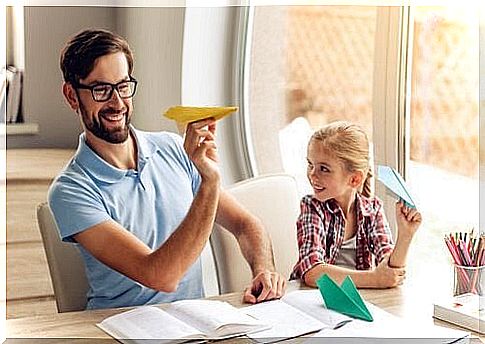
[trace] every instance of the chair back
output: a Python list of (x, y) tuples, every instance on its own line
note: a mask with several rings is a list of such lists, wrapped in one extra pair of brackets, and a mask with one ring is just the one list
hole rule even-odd
[(87, 293), (89, 288), (83, 259), (79, 251), (75, 244), (63, 242), (60, 238), (56, 223), (49, 207), (47, 203), (41, 203), (37, 209), (37, 219), (48, 263), (51, 278), (55, 295), (58, 312), (65, 312), (83, 310), (86, 308), (87, 298)]
[[(299, 213), (299, 195), (296, 180), (292, 176), (285, 174), (273, 174), (252, 178), (235, 184), (227, 189), (244, 207), (261, 220), (272, 241), (276, 270), (288, 278), (298, 257), (298, 253), (295, 224)], [(252, 278), (251, 270), (242, 255), (236, 240), (233, 235), (216, 224), (210, 238), (219, 282), (219, 289), (221, 293), (241, 291), (249, 284)]]

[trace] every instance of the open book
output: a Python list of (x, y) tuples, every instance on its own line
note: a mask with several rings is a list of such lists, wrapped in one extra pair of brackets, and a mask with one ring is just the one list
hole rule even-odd
[(353, 320), (352, 318), (332, 310), (326, 308), (323, 304), (322, 298), (318, 290), (298, 290), (286, 294), (282, 299), (258, 304), (246, 307), (241, 309), (246, 313), (271, 325), (270, 329), (247, 335), (251, 338), (259, 342), (270, 343), (286, 338), (292, 338), (325, 329), (337, 329), (342, 327)]
[(96, 325), (113, 337), (124, 343), (146, 343), (146, 340), (157, 340), (157, 343), (164, 343), (181, 342), (196, 339), (204, 340), (229, 338), (267, 329), (268, 326), (257, 319), (246, 314), (226, 302), (206, 300), (185, 300), (172, 303), (164, 310), (155, 306), (143, 306), (107, 318)]

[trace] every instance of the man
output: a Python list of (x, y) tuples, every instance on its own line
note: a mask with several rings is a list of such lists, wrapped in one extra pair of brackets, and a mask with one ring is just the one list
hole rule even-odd
[(203, 291), (200, 255), (209, 237), (215, 220), (234, 234), (253, 273), (253, 280), (244, 293), (244, 301), (251, 303), (282, 297), (286, 284), (285, 278), (274, 271), (271, 243), (259, 220), (245, 210), (220, 187), (220, 176), (215, 138), (216, 124), (212, 118), (188, 124), (183, 143), (179, 135), (165, 132), (153, 133), (139, 131), (130, 125), (133, 108), (132, 100), (138, 82), (132, 77), (133, 55), (126, 41), (113, 33), (102, 30), (85, 30), (72, 38), (62, 50), (60, 63), (64, 78), (63, 93), (68, 105), (79, 115), (84, 131), (80, 137), (77, 152), (63, 172), (56, 178), (49, 192), (49, 203), (59, 228), (62, 240), (78, 243), (85, 262), (90, 287), (87, 308), (92, 309), (168, 302), (180, 299), (204, 297)]

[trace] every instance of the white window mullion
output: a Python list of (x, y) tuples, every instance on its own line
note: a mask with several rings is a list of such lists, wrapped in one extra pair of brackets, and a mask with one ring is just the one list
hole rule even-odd
[(413, 39), (413, 25), (414, 21), (411, 7), (403, 7), (401, 17), (401, 38), (400, 51), (401, 51), (399, 64), (400, 68), (399, 87), (398, 96), (399, 100), (398, 115), (399, 120), (398, 141), (398, 170), (406, 179), (408, 165), (405, 163), (410, 160), (410, 114), (411, 92), (412, 55)]
[(24, 8), (20, 5), (11, 6), (5, 7), (6, 11), (6, 22), (8, 28), (6, 32), (7, 53), (6, 64), (11, 65), (23, 70), (25, 65), (24, 50), (25, 50), (24, 43)]
[(251, 57), (251, 45), (253, 37), (252, 33), (254, 13), (254, 7), (249, 6), (239, 8), (237, 28), (237, 42), (235, 48), (235, 64), (237, 68), (234, 78), (235, 84), (233, 98), (239, 101), (239, 111), (235, 118), (233, 127), (237, 157), (240, 164), (242, 177), (245, 179), (259, 175), (255, 155), (251, 133), (249, 115), (249, 101), (250, 95), (249, 84)]
[[(409, 116), (405, 115), (409, 108), (407, 104), (409, 97), (406, 97), (407, 87), (407, 73), (409, 66), (407, 62), (408, 57), (409, 9), (404, 7), (378, 7), (375, 47), (375, 56), (373, 89), (373, 109), (374, 113), (373, 120), (373, 127), (374, 155), (375, 165), (389, 165), (405, 175), (405, 164), (406, 158), (409, 153), (409, 145), (405, 134), (409, 124)], [(385, 194), (384, 187), (376, 182), (376, 192), (383, 201), (390, 223), (394, 223), (394, 199)]]

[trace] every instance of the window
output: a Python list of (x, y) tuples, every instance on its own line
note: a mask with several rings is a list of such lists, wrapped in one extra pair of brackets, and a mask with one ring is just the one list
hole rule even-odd
[(417, 7), (414, 11), (414, 32), (411, 82), (410, 137), (410, 157), (407, 163), (409, 184), (413, 186), (424, 220), (422, 231), (418, 233), (411, 257), (417, 263), (423, 261), (437, 265), (446, 265), (450, 260), (450, 255), (443, 242), (444, 235), (458, 231), (467, 232), (473, 228), (476, 235), (479, 230), (479, 79), (479, 23), (478, 12), (471, 7), (448, 8), (442, 7)]
[[(422, 269), (422, 261), (441, 272), (442, 282), (451, 283), (452, 272), (449, 255), (443, 240), (444, 234), (453, 231), (468, 231), (473, 227), (478, 231), (479, 204), (478, 181), (479, 150), (478, 141), (479, 74), (478, 45), (478, 11), (472, 7), (387, 7), (357, 6), (273, 6), (269, 7), (255, 7), (250, 40), (247, 112), (255, 174), (285, 172), (296, 175), (302, 195), (310, 191), (306, 179), (306, 143), (313, 130), (331, 121), (344, 119), (356, 122), (363, 126), (374, 144), (375, 160), (399, 167), (410, 185), (424, 218), (423, 224), (415, 239), (409, 258), (408, 273), (429, 279), (429, 268)], [(393, 203), (387, 203), (386, 212), (393, 226)], [(383, 75), (395, 75), (394, 80), (381, 82)], [(393, 63), (382, 63), (385, 58), (396, 55)], [(380, 105), (374, 104), (380, 96)], [(382, 50), (391, 51), (386, 56)], [(386, 101), (394, 97), (396, 102)]]
[(324, 124), (341, 119), (350, 120), (364, 126), (372, 141), (372, 101), (376, 16), (376, 7), (340, 6), (300, 6), (278, 7), (255, 7), (252, 31), (249, 106), (251, 134), (258, 174), (286, 171), (296, 176), (302, 194), (310, 191), (306, 179), (306, 147), (310, 133)]

